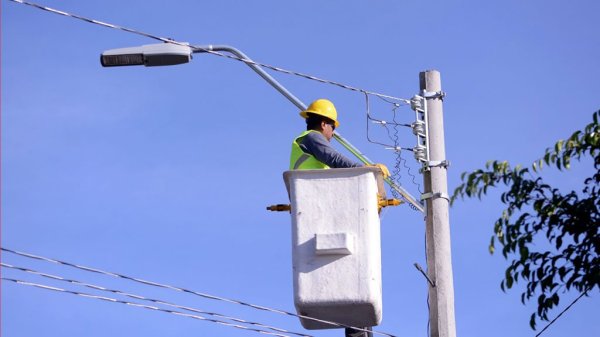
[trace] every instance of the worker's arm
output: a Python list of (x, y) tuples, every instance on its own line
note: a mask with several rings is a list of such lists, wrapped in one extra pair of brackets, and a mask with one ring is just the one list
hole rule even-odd
[(303, 151), (312, 155), (318, 160), (333, 168), (341, 168), (360, 167), (364, 165), (355, 162), (346, 157), (333, 148), (322, 134), (317, 132), (311, 132), (304, 137), (299, 142), (300, 147)]

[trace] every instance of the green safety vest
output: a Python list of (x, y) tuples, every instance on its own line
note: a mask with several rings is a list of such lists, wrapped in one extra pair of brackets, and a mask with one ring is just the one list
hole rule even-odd
[(292, 170), (319, 169), (329, 169), (330, 167), (316, 159), (313, 155), (303, 152), (298, 143), (299, 140), (311, 132), (319, 132), (315, 130), (308, 130), (304, 132), (293, 141), (290, 159), (290, 165), (289, 169)]

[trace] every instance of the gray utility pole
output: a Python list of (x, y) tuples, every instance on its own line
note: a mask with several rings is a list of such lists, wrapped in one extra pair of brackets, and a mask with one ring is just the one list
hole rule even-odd
[(454, 306), (454, 295), (449, 222), (449, 199), (447, 183), (447, 170), (448, 162), (446, 161), (445, 150), (442, 101), (444, 95), (441, 89), (440, 73), (435, 70), (420, 72), (420, 84), (421, 94), (427, 101), (427, 107), (428, 141), (429, 161), (424, 166), (423, 175), (425, 192), (421, 198), (426, 201), (426, 230), (427, 274), (433, 284), (429, 286), (429, 301), (430, 337), (456, 337)]

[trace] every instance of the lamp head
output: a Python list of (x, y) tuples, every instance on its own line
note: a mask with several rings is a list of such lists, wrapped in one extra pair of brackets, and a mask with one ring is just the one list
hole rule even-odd
[(170, 43), (161, 43), (134, 47), (122, 48), (107, 50), (101, 54), (101, 63), (103, 67), (122, 66), (140, 65), (149, 66), (158, 66), (173, 65), (187, 63), (191, 60), (192, 49), (188, 46), (179, 45)]

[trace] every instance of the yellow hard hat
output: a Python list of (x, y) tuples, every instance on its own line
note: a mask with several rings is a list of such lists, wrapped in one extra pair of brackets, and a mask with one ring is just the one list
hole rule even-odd
[(318, 99), (310, 104), (306, 110), (300, 112), (301, 116), (306, 119), (308, 117), (308, 113), (310, 113), (326, 117), (334, 121), (335, 123), (335, 128), (339, 127), (339, 123), (337, 119), (337, 112), (335, 107), (333, 103), (326, 99)]

